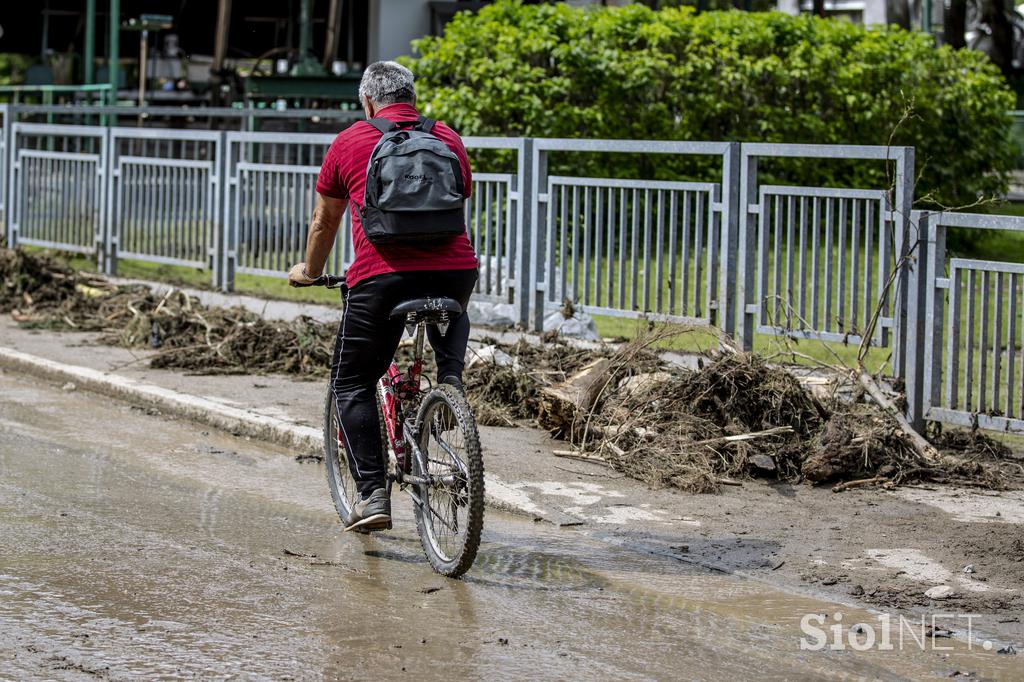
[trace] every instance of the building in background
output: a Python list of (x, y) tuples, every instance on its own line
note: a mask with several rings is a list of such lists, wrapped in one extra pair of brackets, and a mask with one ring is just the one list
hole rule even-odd
[[(141, 96), (147, 104), (184, 104), (249, 102), (307, 106), (326, 101), (354, 106), (356, 87), (365, 63), (411, 53), (411, 40), (439, 32), (458, 10), (477, 10), (488, 3), (451, 0), (111, 0), (41, 0), (35, 4), (0, 2), (0, 53), (14, 57), (0, 62), (0, 81), (32, 85), (70, 85), (112, 82), (108, 63), (111, 52), (117, 55), (118, 101), (137, 101)], [(117, 10), (117, 36), (111, 43), (111, 6)]]

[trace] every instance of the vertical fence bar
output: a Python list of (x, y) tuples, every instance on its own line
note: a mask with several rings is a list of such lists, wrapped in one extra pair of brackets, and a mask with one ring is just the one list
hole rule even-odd
[(819, 252), (820, 248), (819, 235), (821, 224), (821, 209), (819, 197), (814, 197), (812, 212), (812, 231), (811, 240), (812, 244), (811, 265), (811, 286), (810, 299), (811, 311), (810, 320), (813, 331), (819, 329), (819, 293), (818, 289), (820, 280), (819, 271)]
[(966, 354), (965, 409), (974, 410), (974, 362), (976, 293), (976, 273), (973, 269), (968, 271), (967, 316)]
[(591, 199), (592, 187), (585, 187), (583, 201), (584, 205), (583, 222), (583, 252), (581, 260), (583, 264), (582, 271), (582, 300), (584, 305), (590, 305), (591, 259), (591, 244), (592, 240), (591, 227)]
[(704, 192), (695, 192), (694, 228), (694, 265), (693, 292), (693, 305), (692, 309), (695, 316), (703, 316), (705, 312), (703, 305), (704, 277), (703, 264), (705, 231), (706, 202)]
[(684, 315), (691, 314), (691, 309), (689, 303), (689, 292), (691, 280), (691, 226), (693, 222), (691, 212), (691, 192), (684, 190), (683, 195), (682, 230), (682, 280), (680, 290), (680, 314)]
[(630, 310), (637, 310), (638, 304), (637, 288), (638, 284), (638, 261), (639, 241), (640, 223), (639, 212), (640, 208), (639, 193), (638, 189), (632, 189), (632, 210), (630, 268)]
[(876, 298), (876, 292), (874, 291), (873, 262), (873, 211), (874, 203), (866, 199), (863, 230), (864, 234), (864, 293), (864, 310), (863, 335), (868, 334), (874, 309), (879, 303)]
[(832, 306), (834, 283), (833, 278), (834, 274), (833, 267), (834, 258), (833, 249), (833, 232), (832, 228), (834, 199), (829, 198), (825, 200), (825, 220), (824, 227), (825, 231), (824, 248), (824, 273), (825, 289), (823, 297), (823, 328), (828, 331), (834, 331), (832, 315)]
[(988, 406), (987, 398), (989, 393), (987, 384), (988, 378), (987, 374), (989, 350), (988, 344), (990, 333), (990, 312), (989, 308), (991, 279), (989, 272), (985, 270), (982, 274), (981, 305), (981, 327), (979, 351), (980, 361), (979, 359), (980, 370), (978, 378), (978, 412), (986, 411)]
[(1003, 301), (1004, 273), (996, 273), (995, 284), (995, 300), (992, 349), (993, 356), (992, 377), (992, 394), (991, 407), (995, 410), (1000, 409), (1000, 392), (1002, 361)]
[(668, 285), (667, 308), (669, 314), (674, 314), (676, 309), (675, 303), (677, 292), (677, 251), (678, 245), (677, 241), (678, 233), (677, 227), (678, 191), (672, 189), (669, 193), (668, 222)]
[(960, 356), (962, 277), (960, 268), (953, 268), (951, 274), (951, 283), (949, 293), (949, 327), (950, 331), (947, 349), (947, 369), (945, 381), (946, 393), (946, 406), (950, 409), (959, 409), (959, 386)]
[(593, 283), (594, 291), (594, 301), (595, 305), (601, 305), (603, 268), (605, 263), (604, 251), (602, 242), (603, 230), (603, 210), (601, 198), (602, 196), (602, 188), (598, 187), (595, 190), (595, 198), (594, 202), (595, 214), (594, 238), (595, 250), (593, 259), (594, 267)]
[(1006, 402), (1004, 413), (1009, 417), (1015, 416), (1015, 379), (1017, 344), (1017, 327), (1018, 309), (1017, 292), (1019, 285), (1019, 275), (1011, 274), (1009, 280), (1009, 305), (1007, 351)]
[(655, 306), (655, 310), (659, 313), (663, 311), (664, 267), (664, 192), (658, 189), (656, 203), (656, 218), (655, 237), (656, 241), (655, 258), (655, 270), (654, 287), (656, 295)]
[[(756, 288), (756, 297), (758, 308), (758, 323), (763, 325), (770, 316), (768, 308), (769, 295), (768, 288), (769, 270), (772, 264), (769, 258), (769, 247), (770, 203), (769, 198), (762, 188), (759, 198), (759, 210), (756, 218), (757, 222), (758, 248)], [(774, 323), (774, 316), (771, 321)]]

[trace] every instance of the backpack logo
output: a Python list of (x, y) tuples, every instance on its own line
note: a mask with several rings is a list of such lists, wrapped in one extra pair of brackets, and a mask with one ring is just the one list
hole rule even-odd
[(424, 174), (405, 174), (404, 177), (407, 180), (424, 182), (431, 183), (434, 181), (431, 178)]

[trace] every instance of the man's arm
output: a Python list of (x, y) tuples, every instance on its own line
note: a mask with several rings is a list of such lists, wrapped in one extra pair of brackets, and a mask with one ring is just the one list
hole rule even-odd
[(309, 228), (305, 261), (294, 265), (289, 272), (288, 278), (291, 286), (300, 286), (309, 284), (322, 274), (336, 239), (337, 232), (348, 203), (348, 199), (337, 199), (318, 193), (315, 207)]

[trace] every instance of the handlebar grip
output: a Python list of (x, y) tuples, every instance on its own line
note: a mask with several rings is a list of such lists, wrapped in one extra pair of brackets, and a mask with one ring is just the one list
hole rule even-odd
[(345, 277), (327, 274), (325, 274), (317, 279), (317, 284), (330, 289), (339, 288), (345, 284)]
[(334, 289), (339, 288), (345, 284), (345, 277), (327, 274), (323, 274), (307, 284), (305, 283), (302, 284), (292, 283), (292, 287), (301, 288), (316, 286), (323, 286), (330, 289)]

